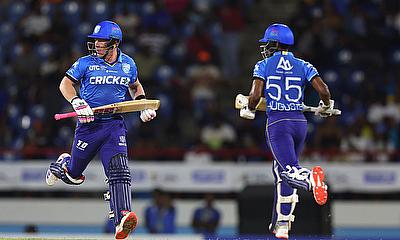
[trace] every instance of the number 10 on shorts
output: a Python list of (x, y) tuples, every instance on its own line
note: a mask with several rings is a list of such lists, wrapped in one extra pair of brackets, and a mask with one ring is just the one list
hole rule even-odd
[(88, 145), (88, 143), (78, 139), (77, 141), (76, 148), (78, 148), (80, 150), (84, 151), (85, 149)]

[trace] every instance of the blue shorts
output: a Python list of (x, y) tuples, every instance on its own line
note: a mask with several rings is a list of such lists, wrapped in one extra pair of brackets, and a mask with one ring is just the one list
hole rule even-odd
[(120, 153), (127, 154), (127, 147), (126, 136), (127, 130), (123, 118), (119, 116), (114, 119), (106, 120), (97, 120), (93, 122), (83, 124), (78, 123), (76, 128), (74, 140), (71, 153), (72, 156), (71, 161), (68, 167), (68, 172), (72, 177), (76, 178), (82, 175), (88, 164), (95, 156), (98, 152), (102, 162), (105, 174), (108, 178), (108, 170), (110, 161), (112, 157)]
[(302, 112), (298, 111), (292, 112), (273, 112), (269, 113), (266, 125), (266, 140), (275, 160), (279, 166), (279, 171), (283, 171), (286, 170), (286, 165), (295, 166), (299, 166), (299, 156), (303, 148), (307, 132), (307, 121)]

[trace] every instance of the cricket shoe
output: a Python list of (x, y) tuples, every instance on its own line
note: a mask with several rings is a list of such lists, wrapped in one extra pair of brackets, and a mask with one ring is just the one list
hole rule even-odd
[[(288, 222), (277, 222), (274, 229), (273, 228), (272, 232), (275, 236), (275, 237), (279, 239), (283, 239), (288, 240), (289, 238), (289, 233), (288, 235), (289, 230), (289, 226)], [(271, 226), (270, 224), (270, 228), (271, 230)]]
[[(46, 182), (48, 186), (53, 186), (59, 179), (59, 177), (58, 177), (51, 172), (50, 168), (49, 168), (46, 173)], [(63, 165), (65, 162), (70, 160), (71, 156), (71, 155), (67, 153), (64, 153), (60, 155), (56, 161), (56, 163)]]
[(127, 239), (128, 235), (134, 230), (137, 225), (138, 221), (136, 214), (133, 212), (125, 211), (124, 216), (121, 220), (119, 225), (117, 226), (116, 227), (115, 239)]
[(310, 178), (314, 197), (315, 201), (320, 205), (324, 205), (327, 201), (328, 197), (328, 190), (327, 192), (328, 187), (324, 182), (325, 178), (323, 169), (319, 166), (317, 166), (312, 169), (311, 177)]

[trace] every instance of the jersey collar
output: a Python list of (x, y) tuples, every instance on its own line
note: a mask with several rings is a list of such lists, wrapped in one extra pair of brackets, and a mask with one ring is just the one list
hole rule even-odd
[(293, 53), (288, 51), (278, 51), (274, 53), (273, 56), (278, 55), (286, 55), (293, 56)]

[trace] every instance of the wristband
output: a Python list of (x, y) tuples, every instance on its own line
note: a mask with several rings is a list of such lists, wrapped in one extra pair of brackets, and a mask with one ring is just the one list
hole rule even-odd
[(136, 97), (135, 100), (139, 100), (147, 98), (144, 96), (146, 95), (140, 95)]
[(74, 100), (78, 98), (80, 97), (78, 96), (74, 96), (70, 101), (71, 105), (73, 101)]

